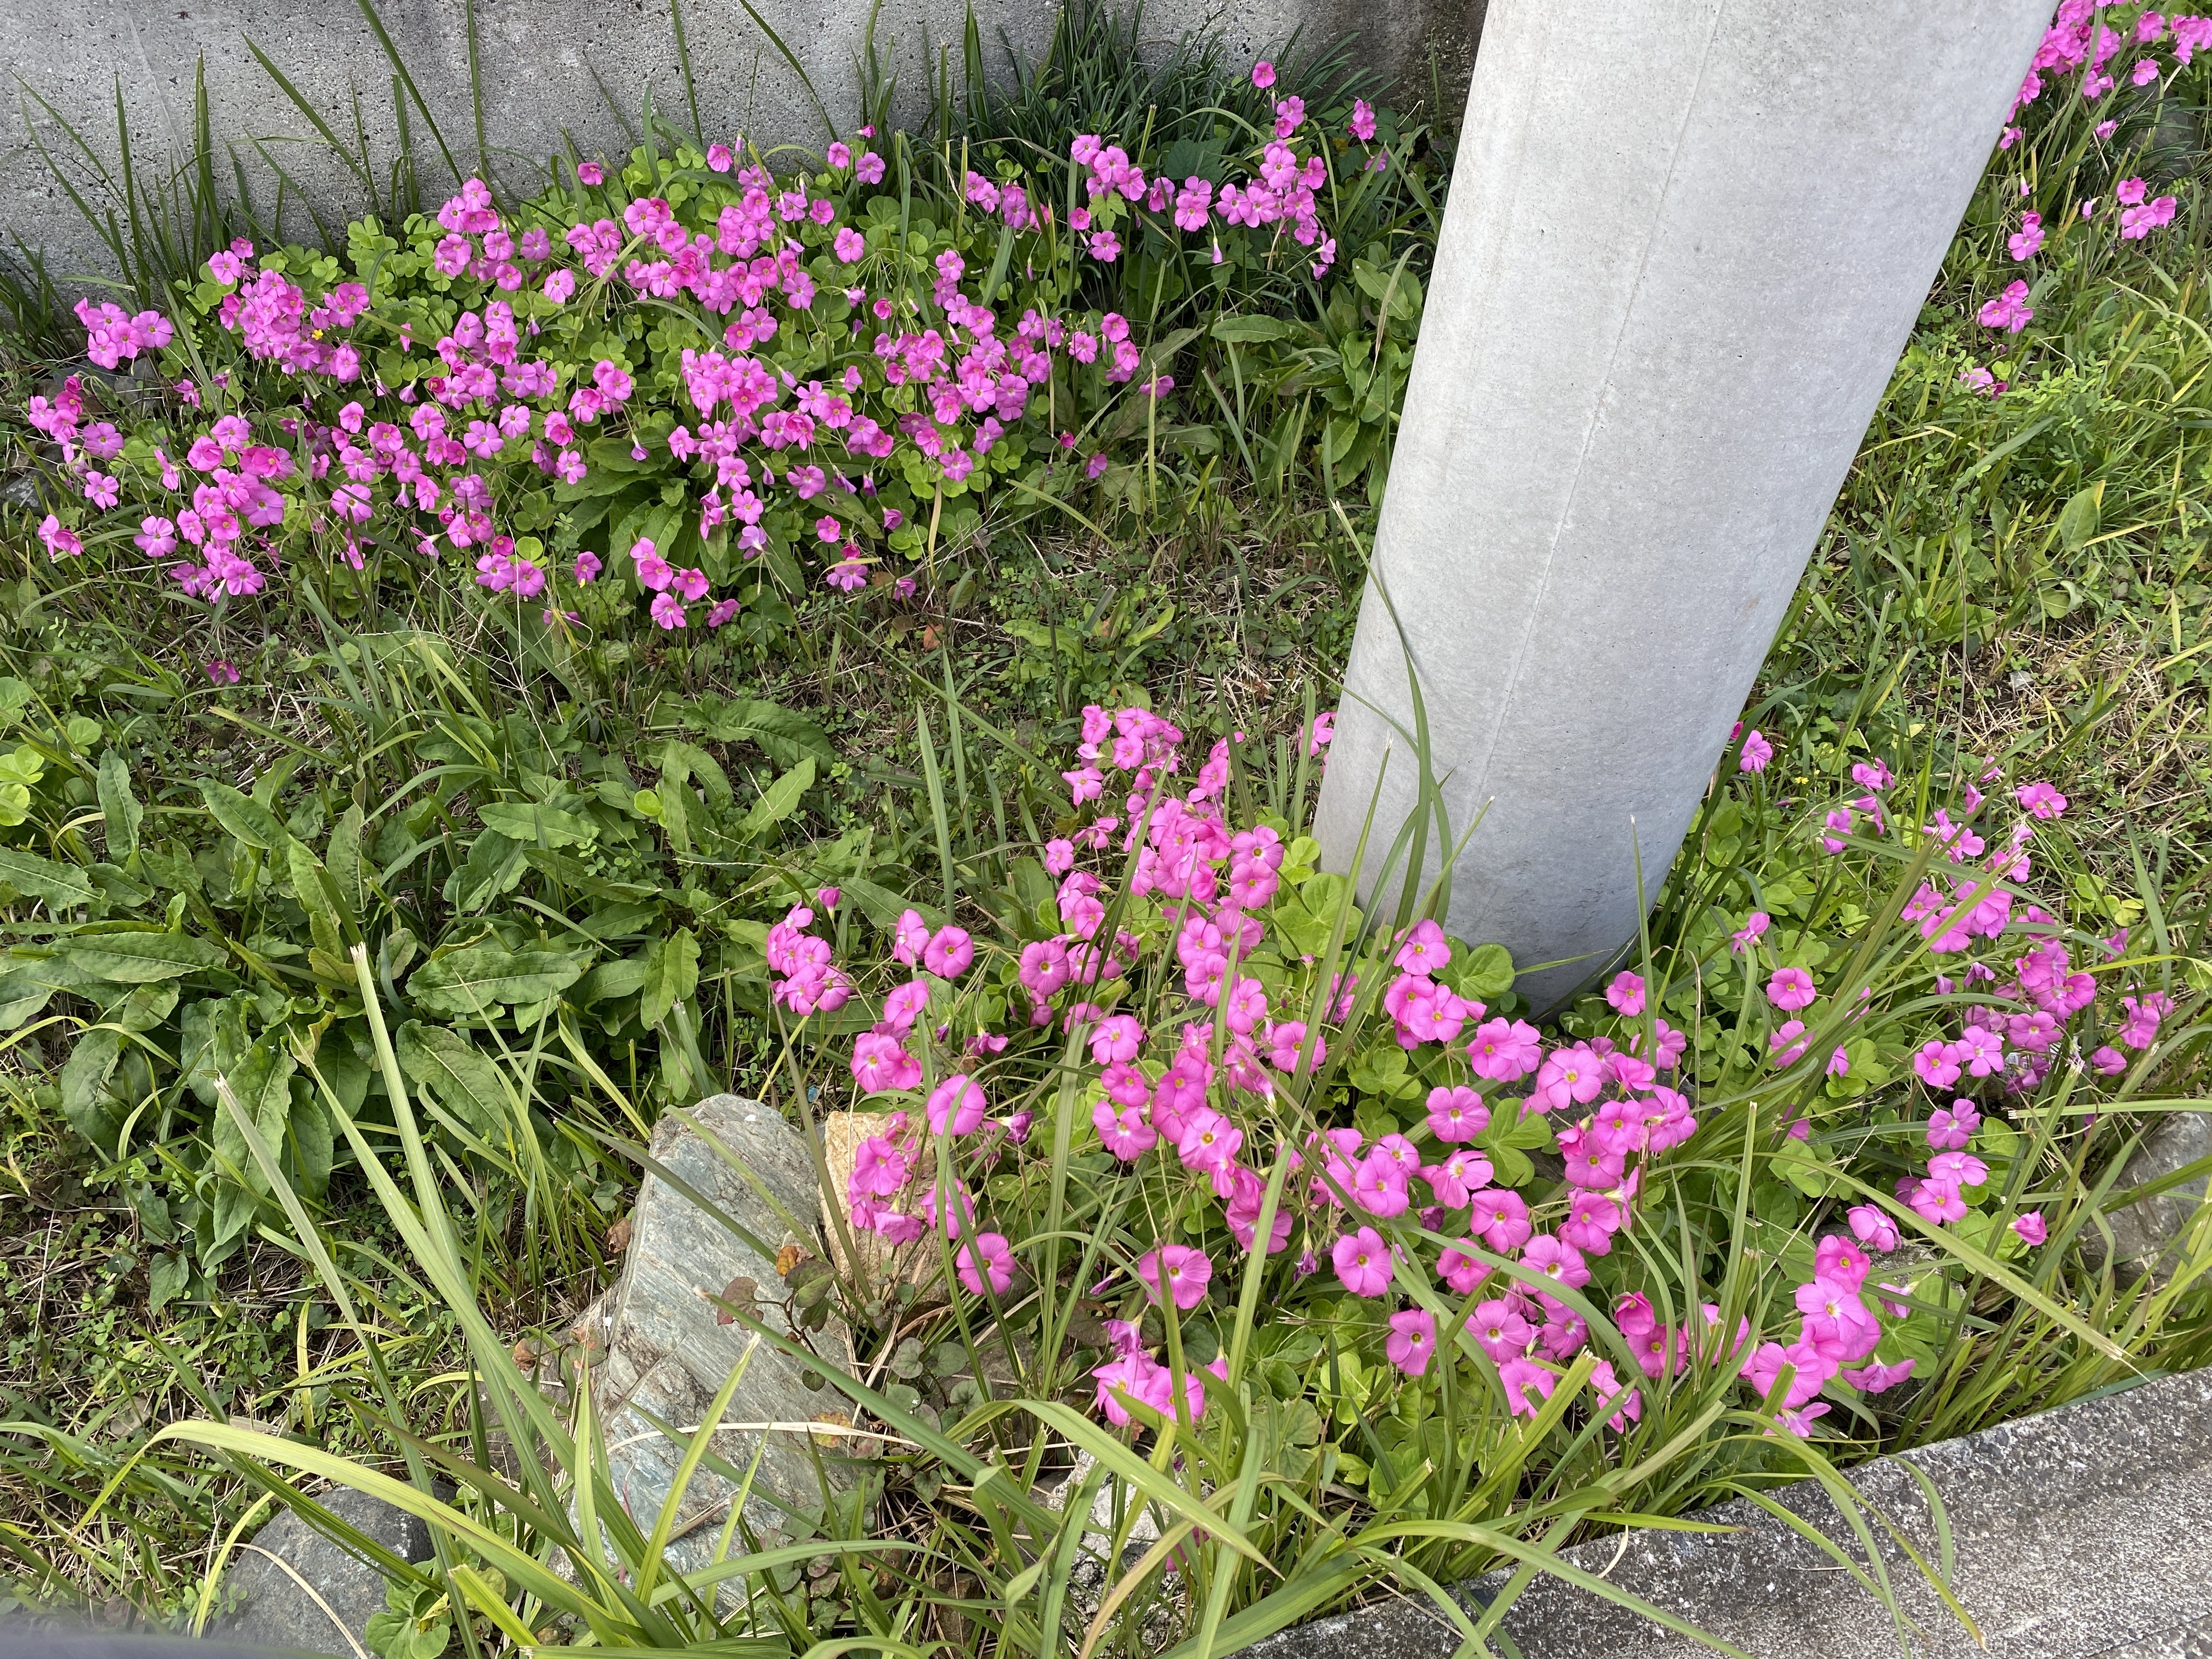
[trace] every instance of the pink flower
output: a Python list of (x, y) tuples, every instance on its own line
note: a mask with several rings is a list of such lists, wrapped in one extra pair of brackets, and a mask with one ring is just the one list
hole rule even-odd
[(207, 663), (205, 671), (210, 680), (216, 684), (237, 684), (240, 678), (240, 672), (228, 659), (216, 659)]
[(2032, 211), (2023, 214), (2021, 230), (2008, 238), (2008, 249), (2014, 261), (2025, 261), (2039, 252), (2045, 237), (2041, 215)]
[(1376, 129), (1375, 112), (1370, 104), (1364, 99), (1355, 100), (1353, 113), (1349, 126), (1349, 131), (1353, 138), (1363, 143), (1371, 142), (1375, 137)]
[(1480, 1095), (1464, 1085), (1432, 1088), (1427, 1098), (1427, 1125), (1438, 1140), (1449, 1144), (1470, 1141), (1486, 1129), (1491, 1116)]
[(1775, 1006), (1786, 1012), (1795, 1012), (1808, 1006), (1815, 999), (1815, 988), (1809, 974), (1802, 969), (1784, 968), (1779, 969), (1770, 978), (1765, 994)]
[(1391, 1282), (1395, 1256), (1375, 1228), (1363, 1226), (1355, 1233), (1340, 1237), (1331, 1249), (1331, 1259), (1339, 1279), (1351, 1293), (1365, 1298), (1383, 1296)]
[(1436, 1348), (1436, 1329), (1434, 1316), (1423, 1310), (1405, 1310), (1390, 1316), (1389, 1322), (1391, 1334), (1386, 1340), (1386, 1356), (1394, 1365), (1408, 1376), (1418, 1376), (1423, 1375)]
[(1013, 1256), (1008, 1241), (1000, 1234), (983, 1231), (959, 1250), (957, 1267), (962, 1283), (972, 1294), (983, 1295), (986, 1274), (993, 1294), (1001, 1296), (1008, 1291), (1012, 1280)]
[(1978, 313), (1978, 320), (1983, 326), (2014, 333), (2020, 332), (2034, 316), (2033, 309), (2027, 304), (2028, 285), (2024, 280), (2015, 280), (2008, 285), (2001, 295), (1986, 302)]
[(2047, 1223), (2042, 1213), (2039, 1211), (2024, 1212), (2012, 1220), (2011, 1229), (2024, 1243), (2032, 1247), (2039, 1247), (2046, 1242), (2048, 1235)]
[(1467, 1327), (1484, 1352), (1495, 1362), (1502, 1364), (1524, 1354), (1534, 1336), (1534, 1329), (1507, 1300), (1493, 1298), (1480, 1304), (1469, 1317)]
[(1188, 1247), (1170, 1244), (1161, 1247), (1139, 1259), (1135, 1272), (1146, 1287), (1149, 1299), (1157, 1304), (1160, 1301), (1163, 1274), (1177, 1310), (1188, 1311), (1205, 1298), (1212, 1270), (1211, 1260), (1204, 1252)]
[(576, 164), (575, 172), (579, 182), (588, 186), (597, 186), (604, 182), (605, 169), (599, 163), (587, 161)]
[(1516, 1082), (1538, 1068), (1541, 1054), (1540, 1033), (1526, 1021), (1492, 1018), (1479, 1027), (1467, 1048), (1475, 1076), (1503, 1083)]
[(1271, 62), (1261, 60), (1255, 64), (1251, 73), (1251, 79), (1254, 88), (1264, 90), (1271, 88), (1275, 84), (1276, 76), (1275, 68)]
[(851, 1065), (852, 1075), (865, 1094), (913, 1088), (921, 1080), (921, 1063), (910, 1055), (896, 1036), (871, 1032), (857, 1037)]
[(1606, 995), (1608, 1002), (1622, 1017), (1633, 1018), (1643, 1012), (1646, 999), (1646, 987), (1641, 976), (1632, 972), (1624, 971), (1615, 976), (1607, 987)]
[(963, 1136), (979, 1127), (988, 1112), (988, 1103), (981, 1089), (967, 1074), (956, 1074), (940, 1082), (927, 1097), (927, 1114), (932, 1131), (942, 1135)]
[(1147, 1122), (1143, 1105), (1125, 1106), (1117, 1113), (1113, 1101), (1103, 1098), (1094, 1104), (1091, 1120), (1103, 1146), (1116, 1158), (1126, 1163), (1134, 1163), (1158, 1143), (1158, 1136)]
[(1529, 1240), (1523, 1251), (1523, 1264), (1560, 1285), (1572, 1289), (1589, 1283), (1590, 1275), (1579, 1250), (1548, 1235), (1539, 1235)]
[(1883, 1392), (1908, 1378), (1913, 1372), (1917, 1361), (1909, 1358), (1895, 1364), (1879, 1363), (1857, 1370), (1845, 1370), (1839, 1372), (1842, 1381), (1863, 1393), (1871, 1395)]
[(649, 608), (652, 619), (660, 628), (671, 630), (686, 626), (685, 612), (676, 593), (665, 591), (656, 594)]
[(972, 964), (975, 951), (971, 937), (964, 929), (949, 925), (935, 933), (922, 950), (923, 964), (933, 974), (948, 980), (958, 978)]
[(1504, 1189), (1489, 1189), (1470, 1194), (1470, 1230), (1494, 1252), (1501, 1255), (1516, 1248), (1529, 1238), (1533, 1231), (1526, 1202), (1515, 1192)]
[(1772, 744), (1759, 730), (1753, 729), (1745, 736), (1739, 760), (1740, 771), (1749, 773), (1762, 773), (1771, 760), (1773, 752)]
[(1449, 964), (1451, 954), (1438, 923), (1425, 919), (1413, 928), (1394, 958), (1396, 966), (1410, 974), (1431, 975)]
[[(1511, 1414), (1535, 1416), (1542, 1401), (1549, 1399), (1557, 1386), (1558, 1377), (1553, 1371), (1530, 1359), (1516, 1357), (1501, 1363), (1498, 1370)], [(1532, 1388), (1538, 1398), (1531, 1401), (1528, 1394)]]
[(1740, 955), (1755, 944), (1769, 927), (1771, 920), (1765, 912), (1754, 911), (1750, 914), (1743, 928), (1731, 935), (1731, 954)]
[(82, 541), (75, 533), (63, 526), (57, 515), (51, 513), (46, 515), (38, 530), (39, 537), (49, 550), (50, 560), (58, 561), (63, 556), (80, 554), (82, 550)]
[(2061, 794), (2046, 781), (2035, 781), (2015, 790), (2015, 796), (2021, 805), (2035, 817), (2047, 820), (2057, 818), (2063, 815), (2068, 804), (2067, 798)]

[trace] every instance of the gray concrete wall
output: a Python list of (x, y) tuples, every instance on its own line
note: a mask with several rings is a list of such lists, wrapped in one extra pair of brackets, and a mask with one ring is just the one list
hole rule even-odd
[[(274, 204), (270, 173), (248, 141), (254, 138), (342, 216), (357, 204), (360, 191), (313, 140), (313, 129), (248, 53), (248, 38), (262, 47), (342, 136), (349, 139), (356, 91), (382, 171), (396, 155), (390, 64), (355, 0), (96, 0), (77, 8), (43, 0), (0, 0), (16, 95), (0, 118), (0, 229), (46, 251), (56, 273), (99, 270), (99, 250), (37, 154), (26, 117), (58, 154), (68, 140), (29, 94), (41, 95), (112, 163), (118, 81), (141, 162), (190, 154), (196, 64), (204, 61), (216, 137), (237, 146), (264, 210)], [(477, 53), (489, 145), (536, 165), (572, 137), (585, 154), (622, 155), (630, 142), (610, 99), (635, 129), (645, 90), (682, 125), (689, 122), (666, 0), (476, 0)], [(1358, 34), (1358, 59), (1413, 93), (1429, 93), (1431, 41), (1440, 48), (1447, 109), (1463, 94), (1485, 0), (1158, 0), (1145, 11), (1145, 36), (1167, 45), (1190, 28), (1218, 28), (1233, 62), (1267, 55), (1302, 27), (1302, 44)], [(684, 24), (702, 115), (710, 138), (746, 131), (760, 143), (824, 143), (821, 122), (799, 80), (739, 0), (684, 0)], [(380, 15), (449, 144), (467, 167), (477, 154), (463, 0), (380, 0)], [(857, 122), (854, 65), (864, 48), (870, 0), (753, 0), (754, 9), (801, 63), (816, 92), (840, 124)], [(957, 64), (966, 13), (964, 0), (885, 0), (877, 21), (877, 43), (896, 73), (901, 114), (910, 123), (926, 108), (927, 65), (947, 45)], [(1057, 0), (975, 0), (993, 74), (1006, 70), (1000, 35), (1032, 62), (1049, 43)], [(427, 181), (439, 182), (437, 150), (418, 121), (415, 149)]]

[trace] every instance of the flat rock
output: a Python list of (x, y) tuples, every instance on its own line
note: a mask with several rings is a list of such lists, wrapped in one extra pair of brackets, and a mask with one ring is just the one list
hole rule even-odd
[[(2111, 1214), (2116, 1266), (2129, 1279), (2169, 1269), (2181, 1252), (2184, 1238), (2207, 1198), (2208, 1178), (2201, 1176), (2168, 1191), (2134, 1203)], [(2122, 1192), (2161, 1179), (2212, 1154), (2212, 1113), (2191, 1111), (2165, 1115), (2157, 1121), (2124, 1165), (2114, 1188)]]
[[(721, 1324), (713, 1297), (741, 1277), (758, 1286), (760, 1321), (772, 1331), (798, 1337), (839, 1370), (851, 1365), (850, 1333), (834, 1317), (817, 1332), (797, 1332), (781, 1305), (786, 1292), (774, 1258), (788, 1243), (819, 1256), (820, 1194), (813, 1161), (803, 1139), (771, 1106), (723, 1094), (662, 1118), (651, 1141), (651, 1158), (676, 1181), (649, 1171), (639, 1193), (621, 1277), (605, 1309), (605, 1349), (593, 1381), (615, 1490), (641, 1529), (649, 1529), (670, 1490), (684, 1449), (654, 1422), (688, 1432), (701, 1425), (727, 1376), (743, 1360), (752, 1336), (741, 1323)], [(711, 1443), (713, 1453), (741, 1474), (762, 1455), (743, 1516), (757, 1535), (795, 1536), (794, 1516), (811, 1522), (823, 1511), (824, 1482), (839, 1490), (851, 1485), (854, 1470), (832, 1427), (817, 1436), (806, 1426), (828, 1413), (849, 1421), (850, 1403), (834, 1389), (804, 1387), (807, 1365), (761, 1342)], [(666, 1557), (679, 1571), (694, 1571), (713, 1559), (738, 1486), (702, 1465), (686, 1488)], [(730, 1545), (733, 1554), (746, 1549), (741, 1530)]]
[[(1939, 1559), (1930, 1507), (1907, 1463), (1929, 1476), (1945, 1506), (1956, 1557), (1949, 1588), (1979, 1626), (1983, 1645), (1954, 1618), (1910, 1559), (1872, 1522), (1899, 1604), (1920, 1631), (1905, 1649), (1888, 1613), (1822, 1549), (1744, 1499), (1696, 1517), (1741, 1528), (1730, 1534), (1635, 1531), (1565, 1551), (1568, 1562), (1762, 1659), (1893, 1659), (1901, 1651), (1940, 1659), (2212, 1659), (2212, 1370), (2166, 1377), (1862, 1467), (1848, 1478), (1932, 1563)], [(1525, 1659), (1689, 1659), (1711, 1650), (1553, 1577), (1540, 1575), (1509, 1610), (1502, 1626)], [(1249, 1650), (1267, 1659), (1446, 1659), (1459, 1645), (1458, 1633), (1425, 1603), (1401, 1600), (1288, 1631)], [(1849, 1528), (1817, 1485), (1808, 1480), (1771, 1494), (1866, 1565)], [(1506, 1582), (1503, 1571), (1459, 1588), (1462, 1606), (1479, 1610)]]
[[(289, 1510), (262, 1528), (238, 1554), (222, 1579), (225, 1595), (236, 1593), (240, 1603), (216, 1632), (233, 1644), (355, 1656), (368, 1651), (364, 1633), (370, 1618), (386, 1608), (386, 1580), (378, 1568), (320, 1534)], [(378, 1498), (348, 1488), (314, 1495), (317, 1503), (405, 1560), (420, 1563), (434, 1554), (429, 1528), (423, 1522)]]

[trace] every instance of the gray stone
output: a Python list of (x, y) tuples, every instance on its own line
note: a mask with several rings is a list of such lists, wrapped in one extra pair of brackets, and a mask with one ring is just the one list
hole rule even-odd
[[(196, 64), (204, 64), (219, 173), (228, 191), (231, 151), (247, 169), (263, 216), (275, 205), (276, 181), (252, 141), (258, 137), (327, 216), (361, 211), (360, 187), (246, 49), (258, 44), (334, 130), (350, 141), (356, 92), (379, 179), (388, 176), (396, 152), (392, 65), (355, 0), (111, 0), (74, 10), (27, 0), (0, 0), (18, 72), (113, 167), (118, 83), (142, 171), (166, 178), (191, 151)], [(474, 0), (475, 49), (490, 167), (518, 188), (572, 137), (583, 155), (626, 155), (649, 88), (655, 108), (688, 131), (691, 120), (665, 0)], [(756, 0), (751, 4), (803, 68), (811, 94), (739, 0), (682, 0), (686, 40), (702, 125), (711, 140), (748, 132), (760, 146), (826, 143), (815, 94), (846, 130), (860, 125), (854, 66), (865, 53), (873, 0)], [(1449, 108), (1463, 91), (1485, 0), (1407, 0), (1385, 8), (1343, 0), (1157, 0), (1145, 10), (1145, 36), (1164, 47), (1193, 27), (1218, 28), (1232, 64), (1274, 52), (1296, 30), (1308, 49), (1353, 33), (1361, 64), (1428, 99), (1432, 49)], [(109, 262), (40, 156), (24, 107), (50, 154), (67, 157), (70, 141), (37, 101), (10, 97), (0, 111), (0, 222), (33, 248), (44, 246), (57, 281), (107, 269)], [(378, 10), (440, 132), (464, 170), (479, 169), (468, 21), (462, 0), (376, 0)], [(924, 118), (939, 48), (950, 46), (957, 74), (968, 0), (884, 0), (876, 23), (876, 49), (896, 82), (895, 115), (911, 128)], [(1029, 64), (1042, 57), (1059, 9), (1053, 0), (976, 0), (975, 9), (990, 71), (1003, 77), (1011, 65), (1000, 37)], [(410, 110), (418, 169), (427, 194), (450, 188), (450, 176), (420, 112)], [(285, 229), (295, 238), (313, 234), (295, 192)], [(94, 191), (94, 205), (124, 218), (125, 203)]]
[[(1956, 1556), (1948, 1586), (1978, 1624), (1985, 1645), (1978, 1645), (1878, 1522), (1869, 1522), (1899, 1602), (1921, 1632), (1908, 1651), (1928, 1659), (2090, 1659), (2100, 1656), (2164, 1659), (2212, 1652), (2212, 1370), (2168, 1377), (1875, 1462), (1850, 1473), (1852, 1485), (1933, 1563), (1940, 1559), (1930, 1509), (1907, 1463), (1929, 1476), (1942, 1501)], [(1714, 1535), (1641, 1530), (1571, 1548), (1566, 1561), (1762, 1659), (1894, 1659), (1901, 1643), (1889, 1615), (1828, 1553), (1747, 1500), (1735, 1500), (1696, 1517), (1741, 1529)], [(1688, 1659), (1711, 1650), (1550, 1576), (1540, 1575), (1508, 1611), (1502, 1626), (1525, 1659)], [(1458, 1647), (1457, 1632), (1431, 1607), (1406, 1600), (1288, 1631), (1250, 1650), (1264, 1659), (1444, 1659)], [(1771, 1495), (1866, 1565), (1848, 1527), (1818, 1486), (1808, 1480)], [(1460, 1588), (1462, 1606), (1479, 1611), (1506, 1582), (1504, 1571)]]
[[(2115, 1261), (2118, 1271), (2127, 1278), (2169, 1270), (2185, 1252), (2188, 1235), (2205, 1201), (2209, 1177), (2200, 1176), (2164, 1193), (2136, 1201), (2109, 1215)], [(2115, 1184), (2115, 1192), (2124, 1192), (2163, 1178), (2212, 1155), (2212, 1113), (2183, 1112), (2160, 1116), (2124, 1165)]]
[[(380, 1571), (288, 1510), (261, 1529), (240, 1551), (223, 1578), (224, 1596), (236, 1595), (237, 1604), (216, 1633), (228, 1641), (245, 1646), (299, 1650), (355, 1656), (366, 1652), (365, 1632), (369, 1619), (386, 1609), (386, 1581)], [(410, 1563), (430, 1559), (434, 1552), (429, 1529), (422, 1521), (373, 1496), (349, 1489), (314, 1495), (314, 1500), (362, 1533)]]
[[(771, 1106), (723, 1094), (662, 1118), (650, 1143), (653, 1160), (753, 1237), (750, 1243), (657, 1174), (647, 1173), (635, 1206), (622, 1274), (605, 1312), (605, 1353), (592, 1378), (615, 1491), (640, 1528), (649, 1530), (670, 1490), (684, 1449), (650, 1419), (687, 1432), (700, 1425), (732, 1369), (742, 1361), (753, 1337), (741, 1323), (721, 1323), (714, 1301), (735, 1278), (755, 1282), (762, 1323), (781, 1334), (800, 1336), (837, 1370), (851, 1368), (850, 1333), (834, 1317), (817, 1332), (798, 1332), (781, 1305), (787, 1295), (774, 1258), (788, 1243), (819, 1257), (820, 1189), (805, 1139)], [(765, 1445), (744, 1518), (757, 1533), (797, 1536), (792, 1515), (817, 1518), (824, 1508), (824, 1481), (839, 1491), (851, 1486), (855, 1468), (832, 1428), (817, 1436), (805, 1426), (827, 1413), (849, 1419), (850, 1401), (832, 1389), (807, 1389), (801, 1380), (810, 1367), (762, 1341), (711, 1444), (715, 1455), (741, 1473)], [(667, 1557), (680, 1571), (695, 1571), (711, 1560), (738, 1486), (702, 1467), (685, 1490)]]
[(1429, 836), (1428, 859), (1473, 830), (1450, 885), (1449, 932), (1505, 945), (1519, 963), (1554, 964), (1516, 986), (1541, 1010), (1607, 964), (1657, 893), (1975, 187), (2051, 12), (2047, 0), (1859, 0), (1837, 6), (1790, 0), (1499, 0), (1488, 9), (1359, 620), (1315, 830), (1329, 869), (1345, 871), (1376, 800), (1365, 885), (1421, 794), (1408, 667), (1419, 676), (1446, 833)]

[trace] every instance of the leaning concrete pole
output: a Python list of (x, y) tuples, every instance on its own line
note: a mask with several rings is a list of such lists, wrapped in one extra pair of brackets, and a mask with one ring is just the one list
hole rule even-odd
[(1630, 825), (1655, 897), (1985, 163), (2052, 7), (2039, 0), (1492, 0), (1485, 24), (1436, 264), (1317, 820), (1326, 861), (1346, 869), (1389, 747), (1368, 871), (1417, 799), (1407, 653), (1425, 696), (1436, 775), (1456, 836), (1490, 805), (1454, 873), (1448, 931), (1509, 945), (1519, 964), (1579, 959), (1521, 982), (1540, 1008), (1607, 963), (1636, 932), (1638, 899)]

